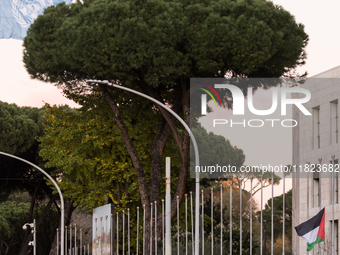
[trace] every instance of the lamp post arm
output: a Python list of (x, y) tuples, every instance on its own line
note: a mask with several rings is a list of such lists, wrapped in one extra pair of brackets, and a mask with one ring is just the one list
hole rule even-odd
[(26, 160), (8, 153), (0, 152), (0, 154), (6, 156), (11, 157), (26, 163), (32, 166), (37, 169), (41, 172), (53, 183), (57, 190), (59, 194), (61, 203), (61, 255), (64, 255), (64, 201), (62, 193), (56, 182), (54, 180), (49, 174), (42, 169), (36, 165)]

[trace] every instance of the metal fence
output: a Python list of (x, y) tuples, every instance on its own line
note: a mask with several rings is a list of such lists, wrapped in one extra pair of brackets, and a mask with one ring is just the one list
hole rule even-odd
[[(88, 255), (93, 254), (98, 255), (129, 254), (145, 254), (146, 246), (149, 245), (150, 254), (166, 254), (166, 245), (165, 228), (166, 223), (165, 202), (163, 199), (159, 206), (156, 201), (150, 204), (151, 213), (150, 228), (150, 240), (148, 244), (145, 241), (145, 226), (146, 222), (145, 213), (145, 204), (141, 211), (138, 206), (136, 216), (132, 219), (130, 216), (130, 209), (128, 208), (111, 216), (115, 222), (113, 238), (111, 239), (111, 232), (104, 238), (98, 235), (91, 243), (82, 243), (83, 235), (82, 230), (77, 230), (76, 226), (66, 227), (65, 244), (65, 254), (70, 255)], [(228, 194), (223, 192), (224, 187), (221, 183), (218, 189), (211, 188), (211, 190), (205, 192), (201, 191), (200, 198), (200, 254), (204, 255), (204, 253), (215, 254), (233, 254), (233, 221), (232, 209), (230, 209), (229, 220), (229, 226), (223, 224), (225, 215), (223, 215), (223, 200)], [(180, 219), (180, 208), (179, 199), (177, 196), (177, 220), (172, 222), (172, 246), (172, 254), (194, 254), (194, 209), (193, 193), (185, 194), (182, 205), (184, 208), (184, 219)], [(239, 192), (240, 208), (239, 233), (234, 233), (239, 242), (239, 253), (253, 254), (253, 227), (252, 216), (253, 210), (249, 209), (250, 217), (250, 225), (249, 248), (248, 252), (243, 252), (242, 241), (243, 234), (242, 231), (242, 190), (240, 187)], [(263, 193), (262, 180), (261, 178), (260, 231), (260, 254), (262, 255), (263, 249), (263, 217), (262, 213), (263, 203)], [(285, 254), (285, 231), (284, 226), (285, 222), (285, 213), (283, 209), (283, 241), (282, 254)], [(131, 232), (136, 230), (134, 250), (134, 253), (131, 253)], [(205, 196), (210, 198), (210, 212), (204, 212), (204, 205), (206, 205)], [(253, 196), (252, 192), (253, 178), (250, 181), (250, 209), (253, 205)], [(271, 250), (273, 255), (273, 212), (271, 215), (271, 225), (272, 229), (271, 240)], [(220, 224), (214, 225), (214, 215), (219, 214), (220, 220)], [(230, 182), (229, 193), (229, 197), (233, 198), (233, 192), (232, 185)], [(156, 222), (161, 217), (161, 230), (160, 234)], [(229, 232), (229, 240), (223, 240), (224, 232)], [(130, 222), (136, 220), (135, 229), (131, 229)], [(274, 187), (272, 178), (272, 209), (273, 207), (273, 199)], [(204, 231), (204, 224), (210, 225), (210, 230)], [(233, 199), (229, 199), (229, 208), (233, 207)], [(204, 215), (210, 215), (210, 223), (205, 219)], [(109, 240), (113, 239), (111, 250), (111, 244)], [(192, 229), (187, 229), (190, 224)], [(285, 187), (283, 187), (283, 193), (285, 193)], [(282, 203), (286, 204), (284, 198)], [(58, 239), (58, 248), (60, 243)]]

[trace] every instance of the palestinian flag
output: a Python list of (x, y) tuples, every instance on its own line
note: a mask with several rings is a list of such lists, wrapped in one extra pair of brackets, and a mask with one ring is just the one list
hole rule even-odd
[(323, 208), (319, 213), (307, 221), (295, 227), (296, 230), (298, 235), (304, 238), (307, 242), (307, 251), (309, 251), (313, 249), (314, 245), (321, 242), (325, 240), (325, 208)]

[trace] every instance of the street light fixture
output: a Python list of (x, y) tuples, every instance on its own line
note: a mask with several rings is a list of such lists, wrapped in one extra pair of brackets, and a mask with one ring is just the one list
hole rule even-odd
[[(199, 167), (199, 156), (197, 143), (195, 138), (192, 132), (188, 126), (180, 116), (168, 107), (162, 103), (155, 99), (147, 95), (135, 90), (118, 85), (110, 83), (108, 80), (102, 80), (90, 79), (86, 81), (89, 84), (101, 84), (114, 87), (120, 89), (136, 94), (149, 100), (157, 104), (169, 112), (178, 120), (179, 120), (189, 134), (192, 141), (194, 147), (195, 157), (195, 165)], [(196, 182), (195, 195), (196, 199), (195, 200), (195, 254), (198, 255), (199, 253), (199, 219), (200, 215), (199, 214), (199, 200), (200, 189), (199, 172), (196, 172), (196, 176), (195, 178)]]
[(28, 225), (31, 229), (31, 233), (33, 234), (33, 240), (28, 243), (28, 245), (33, 246), (33, 255), (36, 255), (36, 222), (34, 218), (33, 223), (25, 223), (22, 228), (24, 229), (22, 230), (26, 230)]
[[(0, 151), (0, 155), (8, 156), (9, 157), (14, 158), (21, 161), (26, 163), (32, 166), (41, 172), (53, 183), (57, 190), (60, 197), (60, 204), (61, 218), (60, 222), (61, 226), (61, 255), (64, 255), (64, 211), (64, 201), (62, 193), (59, 187), (53, 178), (47, 173), (42, 169), (36, 165), (31, 162), (24, 159), (11, 154), (5, 153)], [(23, 227), (23, 230), (25, 225), (26, 229), (27, 227), (26, 223)], [(34, 223), (29, 223), (31, 224), (35, 224), (35, 220), (34, 219)]]

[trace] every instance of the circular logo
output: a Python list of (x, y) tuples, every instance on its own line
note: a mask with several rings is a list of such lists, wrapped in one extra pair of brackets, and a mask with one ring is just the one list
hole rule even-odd
[(13, 0), (12, 3), (12, 9), (13, 15), (18, 23), (19, 23), (21, 27), (26, 27), (30, 26), (38, 16), (38, 15), (42, 14), (44, 9), (53, 4), (52, 0)]

